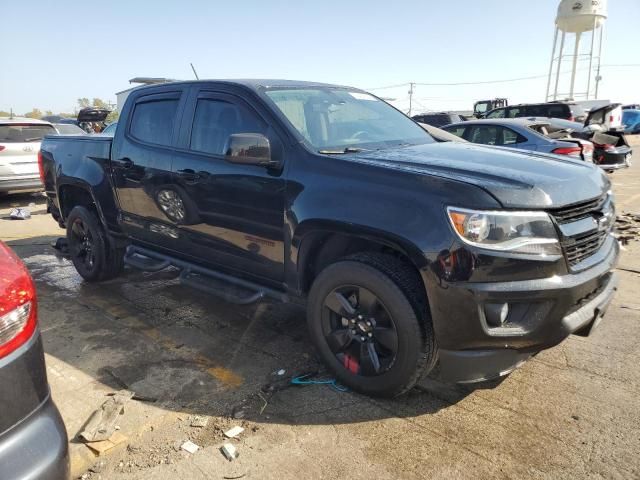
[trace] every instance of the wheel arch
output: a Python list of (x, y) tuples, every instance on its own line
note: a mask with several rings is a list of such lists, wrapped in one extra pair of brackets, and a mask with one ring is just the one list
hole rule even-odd
[(315, 221), (302, 223), (296, 231), (293, 244), (295, 248), (296, 284), (297, 290), (303, 294), (307, 294), (313, 281), (326, 266), (342, 258), (361, 252), (376, 252), (387, 253), (399, 258), (408, 264), (418, 272), (427, 265), (427, 259), (415, 244), (392, 233), (369, 227), (332, 221)]

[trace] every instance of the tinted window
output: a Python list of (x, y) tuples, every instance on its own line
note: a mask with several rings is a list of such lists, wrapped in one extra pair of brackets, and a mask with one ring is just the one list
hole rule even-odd
[(456, 122), (457, 120), (448, 115), (423, 115), (421, 122), (426, 123), (430, 125), (438, 127), (446, 125), (452, 123)]
[(508, 128), (502, 128), (502, 139), (501, 144), (505, 146), (512, 145), (526, 141), (525, 138), (514, 131)]
[(546, 116), (556, 118), (568, 118), (570, 115), (568, 109), (566, 105), (548, 105), (548, 111)]
[(200, 99), (197, 103), (192, 129), (190, 146), (192, 150), (214, 154), (223, 155), (225, 145), (230, 135), (240, 133), (265, 133), (265, 127), (256, 115), (239, 105), (220, 100)]
[(522, 116), (522, 109), (519, 107), (510, 107), (507, 112), (507, 117), (510, 118), (514, 118)]
[(178, 105), (178, 99), (167, 99), (146, 102), (136, 104), (132, 118), (131, 129), (131, 134), (136, 138), (142, 141), (160, 145), (171, 145), (175, 119)]
[(496, 109), (487, 114), (487, 118), (504, 118), (505, 116), (505, 110), (507, 109), (501, 108), (500, 109)]
[(53, 127), (49, 125), (39, 124), (41, 125), (25, 125), (15, 124), (13, 125), (0, 125), (0, 142), (9, 143), (19, 143), (39, 141), (46, 135), (57, 133)]
[(463, 138), (464, 132), (466, 127), (464, 126), (459, 126), (455, 127), (451, 126), (453, 127), (448, 127), (444, 129), (444, 130), (457, 136)]
[(488, 145), (497, 145), (498, 137), (499, 127), (493, 126), (474, 126), (471, 130), (469, 141), (473, 143), (476, 143)]
[(481, 126), (474, 126), (471, 131), (469, 141), (480, 144), (500, 146), (507, 146), (526, 141), (526, 138), (525, 138), (509, 128), (498, 126), (483, 125)]

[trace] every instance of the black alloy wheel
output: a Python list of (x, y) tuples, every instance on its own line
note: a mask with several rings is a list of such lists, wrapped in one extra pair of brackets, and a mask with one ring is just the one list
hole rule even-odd
[(396, 358), (398, 347), (398, 337), (395, 324), (391, 316), (378, 297), (369, 290), (360, 286), (344, 286), (335, 289), (325, 298), (322, 316), (322, 328), (327, 344), (338, 360), (346, 369), (355, 374), (365, 376), (380, 375), (391, 368)]

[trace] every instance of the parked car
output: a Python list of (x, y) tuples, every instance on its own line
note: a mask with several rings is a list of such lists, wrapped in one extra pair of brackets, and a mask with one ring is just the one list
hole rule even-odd
[(36, 290), (29, 273), (21, 261), (7, 245), (0, 240), (0, 479), (67, 480), (69, 475), (69, 460), (66, 430), (59, 413), (51, 398), (46, 373), (42, 341), (38, 327)]
[(87, 134), (83, 129), (78, 126), (74, 124), (60, 123), (54, 123), (53, 125), (59, 135), (85, 135)]
[(628, 105), (623, 105), (622, 108), (624, 110), (630, 109), (633, 110), (640, 110), (640, 104), (626, 104)]
[(586, 335), (599, 323), (617, 287), (616, 263), (620, 246), (611, 234), (615, 215), (610, 180), (595, 166), (566, 157), (455, 142), (435, 142), (424, 129), (382, 100), (361, 90), (316, 83), (267, 80), (177, 82), (141, 87), (128, 94), (115, 136), (45, 137), (41, 158), (50, 213), (66, 231), (72, 262), (85, 281), (103, 281), (121, 274), (123, 264), (154, 272), (171, 265), (179, 269), (181, 282), (238, 305), (266, 299), (306, 302), (310, 338), (323, 361), (343, 385), (366, 394), (388, 396), (403, 394), (439, 362), (438, 376), (445, 381), (473, 382), (506, 375), (534, 353), (559, 343), (572, 333)]
[(37, 155), (41, 140), (45, 135), (57, 133), (52, 124), (42, 121), (28, 118), (12, 117), (0, 117), (0, 193), (5, 193), (25, 191), (36, 191), (42, 189), (42, 182), (39, 175)]
[(632, 155), (632, 150), (621, 127), (609, 128), (611, 124), (609, 113), (618, 109), (617, 104), (611, 104), (590, 111), (584, 123), (570, 122), (562, 119), (544, 118), (532, 118), (528, 120), (548, 122), (554, 131), (563, 130), (573, 137), (591, 141), (593, 145), (593, 162), (608, 172), (629, 167)]
[(112, 122), (104, 128), (104, 130), (100, 133), (103, 135), (109, 136), (113, 137), (117, 126), (117, 122)]
[(426, 124), (418, 122), (419, 125), (423, 128), (438, 142), (447, 142), (449, 141), (462, 142), (466, 143), (467, 141), (462, 138), (448, 132), (440, 128), (436, 127)]
[(640, 109), (624, 109), (623, 112), (622, 122), (623, 124), (624, 132), (628, 134), (640, 134)]
[(441, 127), (449, 124), (464, 121), (467, 119), (458, 114), (443, 112), (433, 113), (426, 113), (418, 115), (413, 116), (412, 119), (417, 122), (427, 124), (436, 127)]
[(495, 109), (500, 107), (504, 107), (508, 106), (508, 98), (495, 98), (493, 99), (485, 100), (481, 100), (474, 103), (473, 114), (474, 118), (482, 118), (487, 112)]
[(442, 129), (473, 143), (502, 147), (507, 147), (560, 155), (566, 155), (588, 161), (592, 161), (593, 145), (585, 140), (575, 139), (564, 136), (560, 138), (553, 138), (548, 130), (549, 122), (519, 118), (510, 119), (491, 119), (475, 120), (446, 126)]
[(484, 115), (483, 118), (491, 119), (506, 118), (529, 117), (544, 117), (561, 118), (574, 121), (581, 122), (586, 119), (586, 113), (580, 104), (573, 102), (567, 102), (555, 101), (553, 102), (512, 105), (491, 110)]
[(44, 120), (54, 124), (69, 124), (78, 126), (86, 133), (93, 133), (100, 132), (106, 125), (105, 121), (107, 117), (111, 112), (110, 110), (96, 107), (85, 107), (80, 110), (76, 118), (65, 118), (58, 115), (53, 115), (42, 117), (42, 120)]

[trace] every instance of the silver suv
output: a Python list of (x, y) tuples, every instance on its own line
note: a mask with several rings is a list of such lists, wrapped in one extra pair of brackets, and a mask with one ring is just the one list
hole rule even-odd
[(52, 124), (39, 120), (15, 117), (0, 117), (0, 193), (40, 190), (43, 186), (40, 178), (37, 157), (41, 141), (45, 135), (57, 133)]

